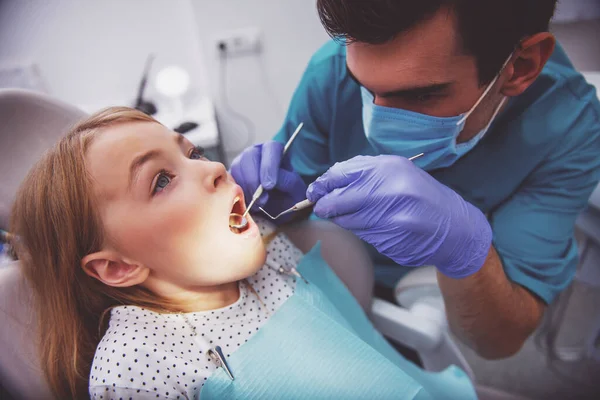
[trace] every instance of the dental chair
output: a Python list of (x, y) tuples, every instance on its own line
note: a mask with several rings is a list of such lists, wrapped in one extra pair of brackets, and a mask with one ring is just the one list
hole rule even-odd
[[(346, 285), (381, 333), (389, 339), (417, 351), (426, 370), (439, 371), (453, 364), (459, 366), (473, 378), (473, 374), (448, 332), (444, 311), (435, 295), (436, 290), (432, 285), (431, 270), (416, 271), (404, 281), (397, 293), (403, 307), (372, 297), (374, 279), (371, 261), (361, 242), (353, 235), (331, 223), (320, 221), (306, 221), (286, 228), (285, 232), (302, 251), (308, 251), (317, 241), (321, 241), (323, 257)], [(0, 229), (8, 230), (9, 213), (18, 186), (37, 159), (75, 122), (85, 116), (83, 112), (67, 104), (37, 93), (11, 89), (0, 89), (0, 166), (3, 173), (0, 183)], [(0, 315), (2, 319), (0, 326), (0, 395), (5, 391), (15, 399), (46, 399), (52, 397), (40, 367), (36, 347), (36, 320), (31, 305), (31, 293), (23, 279), (18, 260), (0, 264)], [(480, 399), (508, 399), (508, 397), (497, 397), (481, 392)], [(428, 293), (432, 296), (423, 296), (423, 285)]]
[[(8, 230), (10, 210), (19, 185), (32, 165), (40, 158), (44, 151), (52, 146), (71, 124), (85, 115), (82, 111), (56, 100), (30, 92), (18, 90), (0, 90), (0, 169), (3, 173), (0, 183), (0, 229)], [(35, 326), (35, 318), (31, 309), (30, 292), (22, 278), (18, 262), (4, 262), (0, 267), (0, 317), (2, 321), (0, 325), (0, 383), (5, 390), (16, 399), (45, 399), (52, 397), (39, 366), (35, 342), (37, 337)]]

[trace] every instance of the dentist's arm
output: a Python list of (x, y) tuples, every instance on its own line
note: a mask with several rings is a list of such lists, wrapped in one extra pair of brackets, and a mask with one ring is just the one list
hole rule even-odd
[(509, 280), (505, 273), (500, 259), (494, 247), (490, 247), (486, 260), (479, 271), (462, 279), (453, 279), (438, 271), (438, 282), (442, 292), (446, 306), (447, 314), (452, 331), (481, 356), (490, 359), (507, 357), (517, 352), (527, 338), (535, 329), (539, 323), (545, 307), (544, 302), (523, 287)]
[(307, 192), (308, 199), (316, 203), (314, 210), (317, 215), (331, 220), (340, 226), (351, 231), (402, 266), (435, 265), (439, 271), (440, 283), (446, 304), (448, 316), (452, 329), (481, 355), (488, 358), (496, 358), (508, 356), (516, 352), (538, 323), (542, 307), (534, 296), (521, 287), (509, 281), (492, 246), (492, 230), (486, 218), (477, 208), (463, 200), (459, 195), (404, 158), (393, 156), (366, 157), (360, 156), (334, 166), (310, 186)]

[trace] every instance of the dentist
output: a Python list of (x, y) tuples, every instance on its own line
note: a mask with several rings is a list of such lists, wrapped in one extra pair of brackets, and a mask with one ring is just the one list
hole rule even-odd
[[(557, 0), (370, 0), (317, 0), (317, 9), (324, 27), (334, 39), (314, 54), (294, 95), (284, 125), (273, 141), (247, 148), (234, 162), (230, 170), (249, 198), (260, 183), (267, 191), (256, 205), (275, 213), (307, 197), (316, 203), (313, 213), (353, 232), (376, 249), (377, 280), (392, 287), (406, 268), (434, 264), (452, 330), (484, 358), (501, 358), (515, 354), (537, 326), (547, 304), (570, 283), (578, 263), (573, 224), (600, 178), (600, 106), (594, 90), (575, 69), (547, 29)], [(283, 160), (283, 144), (300, 121), (305, 127)], [(425, 154), (413, 163), (406, 159), (419, 153)]]

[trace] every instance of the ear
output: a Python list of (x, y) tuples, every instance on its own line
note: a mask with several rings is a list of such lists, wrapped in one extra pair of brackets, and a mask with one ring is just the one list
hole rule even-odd
[(143, 283), (147, 278), (150, 272), (147, 267), (128, 261), (115, 252), (109, 251), (102, 251), (86, 255), (82, 260), (81, 265), (85, 273), (109, 286), (118, 287), (129, 287)]
[(556, 41), (553, 35), (547, 32), (543, 32), (534, 35), (521, 42), (513, 57), (514, 61), (508, 64), (504, 72), (510, 75), (501, 88), (501, 93), (506, 96), (517, 96), (523, 93), (538, 77), (554, 50)]

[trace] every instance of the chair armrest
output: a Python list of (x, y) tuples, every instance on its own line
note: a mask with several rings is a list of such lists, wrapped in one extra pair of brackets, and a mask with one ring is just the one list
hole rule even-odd
[(37, 349), (37, 334), (35, 313), (32, 307), (30, 290), (23, 279), (18, 261), (15, 261), (0, 267), (0, 321), (0, 350), (0, 381), (3, 387), (17, 399), (52, 399), (52, 393), (46, 381), (40, 365)]
[(441, 371), (452, 365), (456, 365), (465, 371), (472, 381), (474, 381), (474, 375), (466, 360), (449, 334), (444, 311), (424, 302), (417, 302), (409, 309), (403, 308), (389, 302), (375, 298), (372, 305), (371, 314), (371, 319), (375, 326), (385, 337), (411, 348), (419, 353), (425, 369), (431, 371)]
[(414, 314), (407, 309), (398, 306), (382, 299), (374, 298), (371, 310), (371, 318), (374, 325), (382, 334), (388, 338), (420, 352), (425, 351), (433, 351), (440, 343), (442, 339), (442, 330), (439, 324), (433, 321)]

